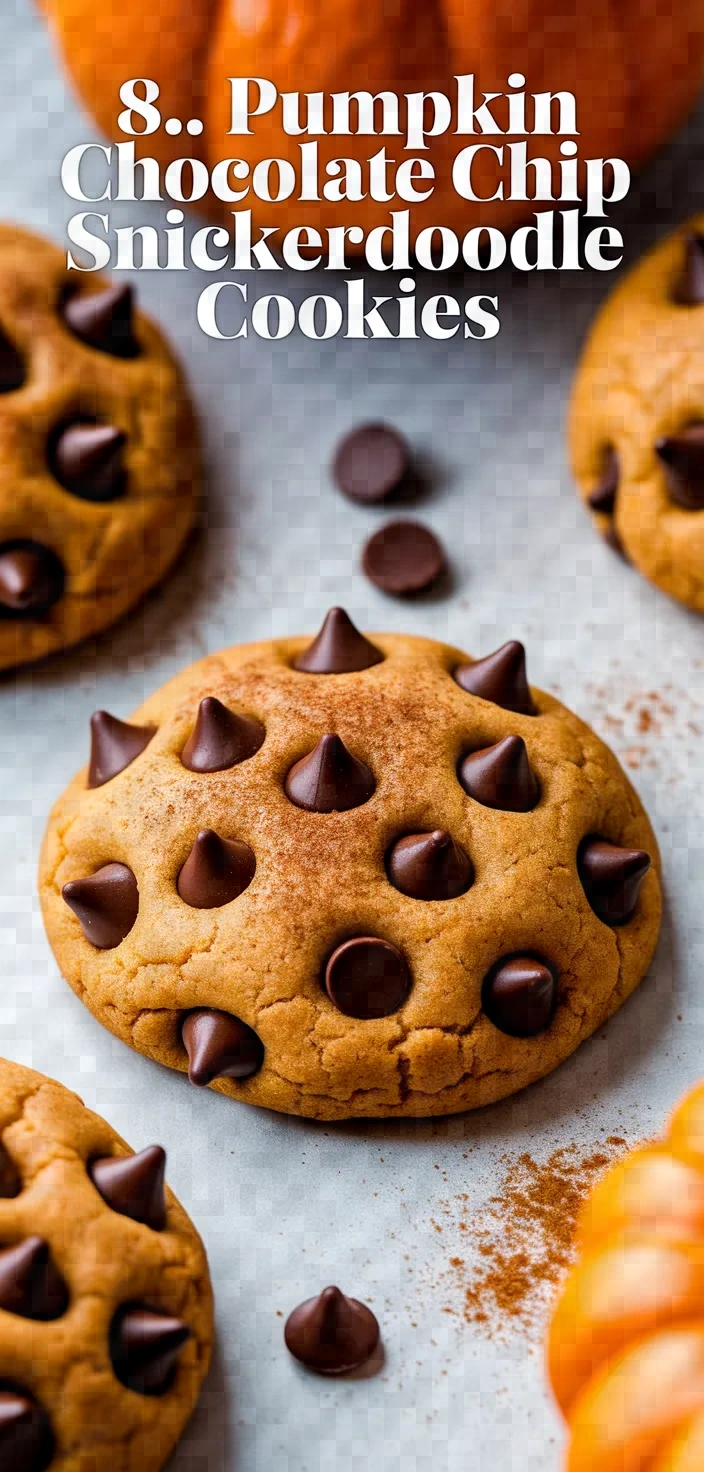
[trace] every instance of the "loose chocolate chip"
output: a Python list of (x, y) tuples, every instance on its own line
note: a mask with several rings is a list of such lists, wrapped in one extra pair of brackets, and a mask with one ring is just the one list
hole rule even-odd
[(446, 571), (447, 565), (443, 547), (430, 529), (413, 520), (398, 520), (386, 524), (369, 538), (364, 548), (362, 561), (365, 574), (380, 590), (395, 596), (408, 596), (418, 594), (428, 589)]
[(22, 387), (25, 380), (25, 369), (23, 360), (18, 350), (0, 327), (0, 393), (4, 393), (14, 391)]
[(655, 446), (657, 455), (665, 467), (668, 495), (674, 503), (685, 510), (696, 511), (704, 509), (704, 424), (692, 425), (678, 435), (660, 439)]
[(83, 421), (74, 421), (61, 429), (50, 447), (49, 462), (52, 472), (64, 489), (81, 499), (98, 503), (111, 502), (124, 494), (126, 487), (126, 476), (123, 453), (128, 437), (113, 426)]
[(540, 787), (530, 765), (524, 740), (518, 736), (508, 736), (496, 744), (467, 755), (460, 764), (458, 771), (459, 780), (466, 793), (484, 806), (505, 811), (526, 812), (535, 808), (540, 796)]
[(294, 764), (286, 777), (285, 792), (291, 803), (310, 812), (326, 813), (346, 811), (364, 803), (373, 795), (376, 785), (375, 779), (368, 767), (349, 752), (338, 735), (329, 734), (322, 737), (312, 752)]
[(44, 616), (63, 594), (65, 582), (64, 569), (58, 557), (49, 549), (40, 544), (27, 540), (20, 540), (0, 545), (0, 618), (35, 619)]
[(474, 880), (473, 865), (464, 851), (445, 830), (417, 833), (406, 836), (395, 843), (388, 856), (387, 865), (389, 877), (394, 887), (409, 897), (426, 901), (446, 900), (455, 898), (467, 891)]
[(326, 615), (318, 635), (308, 648), (294, 659), (293, 666), (298, 671), (314, 674), (332, 674), (362, 671), (382, 661), (384, 657), (380, 650), (360, 633), (343, 608), (333, 607)]
[(511, 1036), (520, 1037), (534, 1036), (547, 1028), (552, 1018), (556, 999), (556, 979), (552, 969), (532, 956), (518, 955), (503, 959), (494, 966), (485, 979), (482, 990), (482, 1004), (487, 1017), (501, 1031)]
[(409, 472), (411, 459), (409, 447), (403, 437), (394, 429), (381, 423), (371, 423), (360, 426), (345, 437), (338, 446), (333, 462), (333, 475), (340, 489), (352, 500), (368, 504), (377, 503), (386, 499), (399, 489)]
[(618, 457), (613, 447), (608, 447), (604, 455), (602, 470), (600, 477), (588, 498), (588, 505), (594, 511), (602, 514), (613, 515), (619, 483), (620, 470)]
[(221, 1077), (244, 1079), (251, 1077), (261, 1069), (264, 1057), (264, 1048), (257, 1034), (239, 1018), (215, 1009), (199, 1008), (187, 1014), (182, 1025), (182, 1038), (189, 1060), (189, 1081), (200, 1088)]
[(5, 1383), (0, 1386), (0, 1472), (44, 1472), (53, 1458), (54, 1446), (48, 1418), (41, 1406), (30, 1396), (20, 1389)]
[(305, 1366), (322, 1374), (340, 1374), (358, 1367), (371, 1357), (379, 1341), (379, 1325), (372, 1311), (359, 1301), (347, 1297), (336, 1287), (332, 1286), (323, 1290), (321, 1294), (300, 1304), (288, 1317), (284, 1332), (286, 1345), (290, 1353)]
[(229, 769), (254, 755), (265, 739), (265, 729), (261, 722), (254, 717), (237, 714), (229, 709), (215, 697), (205, 697), (200, 703), (195, 726), (184, 747), (181, 757), (182, 764), (189, 770), (200, 773), (210, 773)]
[(166, 1155), (162, 1147), (153, 1145), (134, 1155), (93, 1159), (88, 1166), (88, 1174), (103, 1200), (112, 1210), (156, 1231), (162, 1231), (166, 1222), (166, 1205), (164, 1183)]
[(704, 237), (696, 234), (689, 234), (684, 241), (685, 251), (683, 268), (674, 286), (673, 299), (678, 305), (693, 306), (704, 304)]
[(188, 1325), (179, 1319), (135, 1305), (120, 1309), (113, 1320), (110, 1333), (110, 1352), (115, 1375), (126, 1387), (143, 1395), (159, 1395), (165, 1393), (171, 1383), (180, 1350), (191, 1335)]
[(188, 857), (180, 872), (177, 886), (180, 897), (190, 906), (205, 909), (221, 907), (238, 897), (250, 884), (255, 872), (256, 860), (252, 849), (243, 841), (223, 839), (210, 828), (199, 832)]
[(119, 358), (132, 358), (138, 355), (140, 350), (133, 331), (133, 292), (130, 285), (114, 285), (99, 291), (83, 292), (71, 294), (64, 303), (63, 310), (64, 320), (73, 334), (86, 344), (100, 351)]
[(49, 1244), (40, 1236), (30, 1236), (17, 1244), (0, 1250), (0, 1309), (30, 1319), (48, 1321), (58, 1318), (66, 1311), (68, 1296), (64, 1281), (51, 1260)]
[(651, 858), (645, 851), (623, 848), (604, 840), (588, 837), (580, 847), (577, 863), (581, 881), (590, 905), (599, 918), (607, 924), (620, 925), (628, 922), (634, 914), (641, 884), (651, 865)]
[(525, 653), (524, 646), (518, 641), (513, 640), (507, 642), (492, 654), (472, 663), (459, 666), (454, 670), (453, 678), (465, 691), (518, 714), (529, 715), (538, 714), (527, 683)]
[(402, 953), (390, 942), (374, 937), (364, 936), (351, 939), (336, 948), (328, 960), (325, 971), (325, 987), (331, 1001), (346, 1015), (365, 1020), (383, 1017), (396, 1011), (403, 1003), (410, 987), (410, 973)]
[(132, 870), (122, 863), (112, 862), (103, 866), (91, 876), (64, 884), (61, 896), (79, 919), (85, 938), (98, 949), (111, 949), (117, 947), (131, 930), (137, 918), (139, 906), (138, 886)]
[(150, 725), (142, 727), (123, 722), (102, 709), (93, 714), (90, 724), (91, 736), (91, 747), (87, 786), (92, 789), (103, 785), (127, 768), (146, 748), (156, 732), (156, 726)]

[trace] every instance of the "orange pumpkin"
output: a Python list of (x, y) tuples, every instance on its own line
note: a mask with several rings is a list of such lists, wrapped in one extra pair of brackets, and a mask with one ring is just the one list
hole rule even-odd
[(676, 1108), (665, 1143), (633, 1152), (604, 1177), (585, 1206), (578, 1229), (579, 1258), (556, 1309), (549, 1337), (549, 1368), (555, 1394), (572, 1432), (566, 1466), (570, 1472), (701, 1472), (704, 1467), (704, 1085), (700, 1085)]
[[(676, 127), (696, 95), (704, 66), (704, 0), (675, 5), (669, 0), (512, 0), (497, 7), (496, 0), (391, 0), (385, 4), (360, 5), (358, 0), (159, 0), (159, 6), (126, 0), (43, 0), (77, 88), (107, 135), (117, 137), (118, 87), (129, 78), (150, 78), (159, 83), (161, 118), (202, 119), (206, 129), (200, 137), (170, 137), (163, 128), (144, 140), (143, 149), (165, 162), (191, 153), (212, 167), (221, 157), (238, 156), (252, 163), (273, 156), (299, 163), (299, 140), (282, 132), (279, 109), (255, 120), (253, 136), (228, 137), (230, 98), (227, 77), (265, 77), (281, 91), (441, 91), (453, 97), (455, 75), (475, 74), (479, 91), (506, 94), (511, 74), (525, 74), (527, 92), (572, 91), (577, 98), (580, 154), (582, 158), (620, 156), (637, 165)], [(532, 214), (532, 202), (468, 203), (453, 193), (451, 161), (463, 146), (483, 141), (481, 136), (458, 137), (451, 131), (431, 141), (428, 152), (438, 181), (431, 199), (412, 207), (414, 236), (424, 225), (445, 223), (459, 234), (480, 223), (494, 222), (505, 228)], [(372, 201), (264, 204), (249, 196), (256, 221), (281, 227), (359, 224), (366, 230), (389, 221), (389, 205)], [(386, 142), (389, 157), (402, 161), (402, 139), (353, 136), (319, 137), (321, 167), (339, 155), (365, 160)], [(473, 176), (476, 192), (489, 197), (497, 187), (497, 160), (486, 150)], [(530, 151), (559, 161), (560, 136), (532, 138)], [(506, 127), (506, 99), (493, 108)], [(216, 205), (230, 222), (232, 205)], [(486, 141), (501, 146), (503, 138), (491, 135)]]

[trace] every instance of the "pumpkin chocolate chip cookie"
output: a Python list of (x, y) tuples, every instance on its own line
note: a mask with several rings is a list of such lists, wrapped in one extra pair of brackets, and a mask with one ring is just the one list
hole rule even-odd
[(149, 319), (134, 310), (131, 287), (67, 272), (62, 253), (48, 242), (13, 226), (0, 226), (0, 671), (72, 645), (115, 621), (160, 579), (177, 554), (193, 518), (200, 473), (195, 424), (183, 376), (161, 333)]
[(101, 711), (93, 719), (90, 761), (55, 805), (44, 844), (39, 882), (49, 938), (66, 978), (99, 1020), (137, 1050), (231, 1097), (283, 1111), (320, 1118), (451, 1113), (499, 1099), (551, 1071), (620, 1005), (641, 979), (653, 953), (661, 918), (657, 847), (648, 819), (616, 759), (591, 730), (551, 697), (528, 687), (523, 647), (513, 641), (478, 662), (434, 640), (394, 635), (363, 636), (337, 608), (314, 641), (296, 638), (229, 649), (196, 663), (159, 691), (127, 723)]
[(0, 1467), (12, 1472), (88, 1472), (109, 1466), (129, 1472), (156, 1472), (164, 1465), (193, 1408), (209, 1362), (212, 1334), (212, 1299), (205, 1253), (194, 1227), (164, 1183), (165, 1152), (156, 1145), (134, 1155), (111, 1128), (62, 1085), (24, 1067), (0, 1059)]
[(570, 429), (573, 465), (582, 495), (605, 538), (657, 586), (694, 609), (704, 611), (704, 227), (702, 215), (657, 246), (627, 276), (606, 303), (591, 332), (575, 382)]

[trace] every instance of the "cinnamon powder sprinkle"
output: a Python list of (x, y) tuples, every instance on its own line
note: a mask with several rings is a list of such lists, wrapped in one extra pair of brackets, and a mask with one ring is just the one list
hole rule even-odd
[(445, 1312), (461, 1314), (467, 1324), (480, 1327), (484, 1336), (502, 1339), (515, 1332), (532, 1338), (543, 1330), (547, 1313), (574, 1255), (574, 1237), (577, 1215), (592, 1186), (610, 1164), (627, 1150), (627, 1142), (619, 1136), (611, 1136), (587, 1150), (574, 1145), (556, 1148), (545, 1162), (539, 1163), (527, 1152), (517, 1157), (504, 1157), (505, 1170), (500, 1190), (479, 1213), (464, 1213), (458, 1228), (468, 1233), (467, 1244), (473, 1246), (472, 1260), (454, 1255), (449, 1260), (449, 1276), (460, 1298), (457, 1307), (447, 1307)]
[[(701, 735), (701, 703), (690, 690), (666, 684), (661, 691), (635, 689), (624, 698), (624, 689), (628, 680), (616, 659), (604, 684), (588, 683), (590, 711), (588, 717), (595, 730), (612, 745), (623, 764), (633, 771), (646, 767), (654, 770), (662, 765), (664, 755), (667, 761), (667, 781), (671, 780), (670, 766), (673, 748), (685, 754), (696, 747), (691, 738)], [(660, 740), (666, 734), (667, 741)]]

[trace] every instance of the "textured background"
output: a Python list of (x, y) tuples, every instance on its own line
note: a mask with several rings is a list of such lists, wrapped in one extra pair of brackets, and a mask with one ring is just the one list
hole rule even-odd
[[(123, 625), (82, 650), (0, 684), (0, 1052), (61, 1078), (138, 1147), (157, 1139), (169, 1148), (169, 1180), (197, 1222), (208, 1248), (218, 1302), (219, 1348), (202, 1403), (174, 1461), (180, 1472), (465, 1472), (499, 1472), (558, 1467), (560, 1427), (543, 1385), (540, 1345), (517, 1336), (491, 1343), (465, 1324), (448, 1260), (459, 1248), (460, 1194), (476, 1212), (503, 1176), (502, 1157), (529, 1149), (538, 1160), (572, 1141), (589, 1146), (611, 1132), (635, 1140), (658, 1129), (671, 1102), (702, 1072), (702, 960), (704, 650), (700, 622), (646, 585), (600, 544), (573, 496), (561, 430), (573, 367), (584, 330), (613, 277), (498, 277), (504, 328), (493, 343), (313, 344), (305, 341), (216, 343), (199, 335), (194, 309), (202, 277), (141, 274), (138, 281), (140, 301), (169, 327), (188, 366), (202, 415), (210, 471), (207, 524), (167, 585)], [(364, 629), (405, 629), (450, 640), (479, 655), (514, 635), (528, 645), (530, 676), (594, 723), (623, 759), (655, 823), (664, 859), (668, 903), (663, 938), (651, 975), (615, 1020), (551, 1078), (501, 1107), (445, 1122), (323, 1127), (240, 1108), (138, 1058), (100, 1029), (60, 979), (48, 950), (33, 892), (36, 856), (49, 805), (86, 755), (89, 714), (100, 705), (122, 716), (187, 661), (224, 643), (315, 630), (329, 603), (342, 601)], [(327, 467), (338, 434), (368, 415), (386, 417), (405, 430), (429, 472), (430, 489), (416, 508), (453, 550), (453, 591), (406, 607), (374, 591), (358, 571), (358, 548), (384, 513), (353, 507), (332, 490)], [(67, 93), (41, 23), (27, 0), (0, 3), (0, 215), (61, 237), (70, 209), (59, 187), (60, 160), (70, 146), (94, 133)], [(372, 1302), (384, 1328), (385, 1363), (377, 1376), (326, 1384), (288, 1360), (277, 1315), (331, 1281)], [(626, 231), (629, 259), (702, 203), (704, 110), (646, 173), (613, 220)], [(277, 276), (275, 289), (306, 295), (312, 280)], [(131, 207), (133, 224), (158, 219), (152, 206)]]

